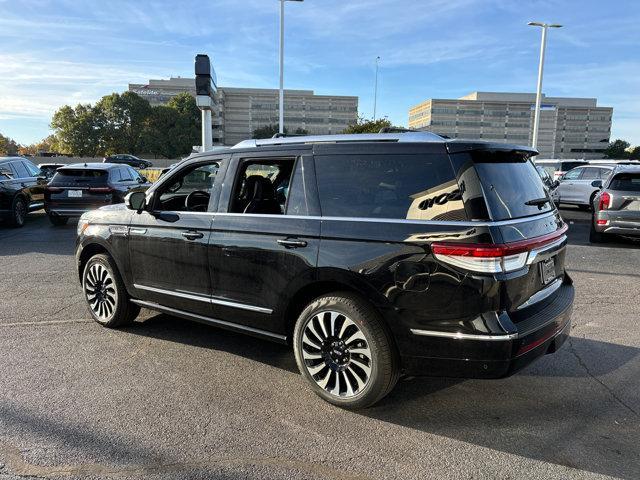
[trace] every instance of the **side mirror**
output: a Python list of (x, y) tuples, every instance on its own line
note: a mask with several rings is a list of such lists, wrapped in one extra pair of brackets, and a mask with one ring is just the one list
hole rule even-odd
[(597, 188), (601, 189), (603, 185), (603, 184), (602, 180), (594, 180), (591, 184), (591, 186)]
[(560, 184), (559, 180), (555, 180), (550, 184), (551, 189), (556, 189)]
[(143, 211), (146, 205), (146, 194), (143, 192), (132, 192), (125, 197), (124, 202), (127, 208), (133, 210), (137, 211), (139, 214)]

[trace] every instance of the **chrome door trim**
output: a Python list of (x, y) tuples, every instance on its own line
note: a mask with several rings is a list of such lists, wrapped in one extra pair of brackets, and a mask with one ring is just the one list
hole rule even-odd
[(235, 330), (275, 340), (282, 343), (286, 343), (287, 338), (285, 335), (277, 334), (267, 331), (214, 318), (204, 316), (165, 306), (152, 302), (132, 299), (131, 302), (143, 307), (162, 312), (171, 314), (210, 325), (217, 326), (231, 330)]
[(273, 310), (268, 308), (245, 304), (221, 299), (216, 297), (206, 296), (184, 292), (168, 290), (164, 289), (137, 284), (133, 284), (134, 288), (161, 294), (173, 296), (186, 299), (204, 302), (227, 307), (241, 309), (266, 314), (272, 314)]
[(429, 336), (447, 338), (459, 340), (469, 340), (492, 341), (504, 341), (513, 340), (518, 337), (518, 333), (497, 335), (468, 334), (457, 332), (447, 332), (417, 329), (411, 329), (411, 332), (416, 335), (423, 336)]

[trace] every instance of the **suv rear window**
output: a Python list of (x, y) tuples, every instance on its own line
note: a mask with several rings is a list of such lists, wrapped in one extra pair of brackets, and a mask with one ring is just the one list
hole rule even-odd
[(612, 179), (608, 188), (612, 190), (635, 192), (640, 192), (640, 173), (622, 173), (614, 176)]
[(106, 183), (108, 179), (108, 173), (106, 170), (80, 169), (68, 169), (58, 169), (51, 181), (51, 184), (72, 182), (73, 181), (87, 183)]
[[(452, 160), (458, 171), (458, 181), (468, 217), (473, 220), (506, 220), (534, 215), (550, 211), (554, 208), (551, 203), (543, 183), (532, 162), (510, 152), (477, 151), (468, 153), (452, 155)], [(542, 203), (542, 199), (548, 199), (548, 202)]]
[(325, 216), (369, 218), (436, 220), (450, 220), (465, 219), (463, 206), (451, 164), (446, 155), (414, 154), (412, 155), (360, 155), (316, 156), (315, 163), (322, 214)]

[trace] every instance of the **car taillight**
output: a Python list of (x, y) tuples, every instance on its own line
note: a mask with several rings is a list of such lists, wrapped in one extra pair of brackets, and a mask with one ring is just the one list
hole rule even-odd
[(431, 245), (431, 249), (436, 259), (455, 266), (469, 270), (484, 273), (495, 273), (515, 271), (521, 269), (526, 265), (530, 252), (558, 240), (564, 235), (568, 228), (566, 223), (562, 228), (551, 234), (521, 241), (503, 244), (472, 244), (441, 242), (435, 242)]
[(63, 189), (58, 187), (47, 186), (46, 189), (48, 191), (52, 193), (58, 193), (63, 191)]
[(611, 198), (610, 194), (606, 192), (602, 192), (599, 197), (598, 210), (604, 210), (609, 208), (611, 200)]
[(90, 187), (89, 190), (89, 192), (94, 193), (110, 193), (114, 191), (114, 189), (110, 187)]

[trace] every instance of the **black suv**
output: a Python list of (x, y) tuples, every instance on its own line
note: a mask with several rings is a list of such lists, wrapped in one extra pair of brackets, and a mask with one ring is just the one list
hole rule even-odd
[(152, 162), (147, 160), (141, 159), (133, 155), (125, 154), (117, 154), (102, 158), (104, 163), (110, 163), (125, 164), (138, 169), (144, 169), (152, 167)]
[(44, 207), (52, 224), (58, 226), (65, 225), (70, 217), (80, 217), (84, 212), (104, 206), (123, 202), (125, 195), (133, 191), (144, 191), (151, 185), (146, 178), (128, 165), (123, 165), (99, 163), (84, 163), (59, 167), (46, 188), (44, 200)]
[(0, 157), (0, 220), (8, 221), (9, 225), (16, 227), (23, 226), (28, 212), (34, 211), (42, 208), (44, 191), (47, 180), (41, 173), (39, 168), (30, 161), (21, 157)]
[(575, 288), (565, 270), (566, 225), (558, 213), (529, 158), (537, 152), (529, 148), (484, 142), (447, 140), (427, 132), (297, 137), (245, 141), (227, 150), (197, 154), (168, 172), (148, 192), (128, 195), (124, 205), (87, 213), (79, 220), (76, 258), (80, 280), (93, 318), (104, 326), (115, 327), (131, 323), (142, 307), (292, 345), (300, 371), (318, 395), (339, 406), (357, 408), (374, 404), (393, 388), (400, 375), (494, 378), (508, 376), (542, 355), (554, 352), (568, 337)]

